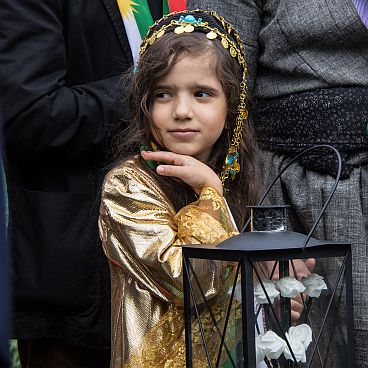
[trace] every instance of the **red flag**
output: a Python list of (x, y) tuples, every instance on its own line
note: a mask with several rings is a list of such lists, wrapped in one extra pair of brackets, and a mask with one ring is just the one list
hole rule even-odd
[(186, 0), (168, 0), (168, 1), (170, 12), (177, 11), (187, 10), (186, 9)]

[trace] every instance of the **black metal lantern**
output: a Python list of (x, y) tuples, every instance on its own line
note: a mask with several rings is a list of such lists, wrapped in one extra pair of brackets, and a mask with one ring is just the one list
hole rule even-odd
[[(316, 367), (354, 368), (353, 343), (352, 279), (351, 245), (343, 242), (321, 241), (310, 237), (335, 190), (339, 179), (339, 174), (331, 194), (309, 234), (305, 235), (287, 230), (286, 206), (251, 206), (251, 231), (242, 233), (217, 245), (183, 245), (183, 265), (186, 359), (186, 367), (256, 368), (267, 367)], [(300, 320), (295, 324), (291, 317), (291, 302), (297, 297), (304, 307)], [(210, 294), (207, 283), (214, 278), (206, 277), (206, 269), (217, 273), (219, 280), (217, 289)], [(312, 274), (300, 276), (305, 259), (315, 259), (316, 267)], [(276, 180), (299, 155), (283, 169), (262, 198), (262, 202)], [(332, 268), (328, 266), (333, 263), (338, 266)], [(337, 151), (329, 146), (317, 146), (330, 148)]]

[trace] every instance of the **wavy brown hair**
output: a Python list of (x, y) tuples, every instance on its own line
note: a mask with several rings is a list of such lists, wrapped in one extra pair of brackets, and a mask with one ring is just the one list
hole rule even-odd
[[(116, 153), (118, 160), (139, 153), (141, 143), (148, 146), (154, 141), (151, 130), (153, 125), (151, 111), (155, 87), (172, 69), (174, 65), (184, 57), (188, 56), (193, 57), (200, 55), (208, 54), (213, 68), (221, 83), (228, 103), (228, 111), (225, 127), (221, 135), (215, 144), (207, 164), (217, 173), (221, 172), (236, 122), (237, 110), (240, 92), (240, 83), (242, 79), (242, 70), (237, 62), (221, 44), (217, 39), (212, 41), (208, 40), (204, 33), (195, 32), (179, 36), (172, 32), (169, 32), (155, 41), (143, 54), (140, 59), (136, 71), (123, 76), (122, 83), (128, 86), (128, 101), (132, 116), (126, 123), (127, 128), (121, 132), (117, 138)], [(247, 205), (256, 203), (258, 191), (258, 176), (255, 161), (255, 143), (250, 125), (245, 123), (243, 129), (243, 138), (239, 150), (239, 162), (242, 170), (236, 175), (235, 180), (227, 179), (226, 184), (226, 192), (225, 196), (234, 216), (236, 223), (240, 228), (244, 223), (247, 216)], [(195, 193), (189, 186), (175, 178), (162, 177), (154, 173), (160, 185), (175, 206), (178, 210), (195, 199)]]

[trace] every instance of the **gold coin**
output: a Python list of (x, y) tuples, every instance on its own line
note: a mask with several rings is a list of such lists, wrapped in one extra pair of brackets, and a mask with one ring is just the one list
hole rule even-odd
[(189, 24), (184, 27), (184, 31), (187, 33), (190, 33), (194, 31), (194, 27), (190, 24)]
[(156, 37), (158, 38), (162, 37), (165, 33), (165, 30), (160, 30), (162, 31), (158, 32)]
[(237, 56), (237, 52), (235, 48), (231, 47), (230, 50), (230, 55), (235, 58)]
[(175, 28), (174, 33), (176, 34), (180, 34), (184, 33), (184, 27), (180, 26), (179, 26)]
[(223, 47), (227, 49), (229, 45), (227, 40), (225, 39), (227, 38), (222, 38), (221, 42), (223, 46)]
[(211, 31), (210, 32), (206, 34), (206, 37), (211, 40), (215, 39), (217, 38), (217, 34), (215, 32)]
[(153, 35), (149, 40), (149, 44), (151, 45), (155, 42), (156, 38), (156, 35)]

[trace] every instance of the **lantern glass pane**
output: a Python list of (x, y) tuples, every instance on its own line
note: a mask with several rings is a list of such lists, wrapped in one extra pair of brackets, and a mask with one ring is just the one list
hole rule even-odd
[[(292, 260), (253, 262), (254, 274), (254, 295), (257, 326), (256, 331), (256, 348), (259, 365), (264, 359), (274, 366), (288, 367), (293, 358), (288, 345), (282, 347), (283, 341), (288, 341), (300, 368), (308, 367), (319, 368), (325, 367), (344, 368), (349, 367), (348, 358), (349, 354), (348, 337), (347, 333), (348, 329), (347, 323), (352, 323), (352, 321), (347, 321), (346, 314), (347, 309), (345, 267), (345, 257), (328, 257), (324, 258), (315, 258), (316, 265), (311, 275), (307, 277), (302, 261), (297, 259)], [(291, 307), (296, 300), (305, 305), (301, 317), (298, 321), (292, 318)], [(283, 352), (277, 357), (276, 351)]]
[(353, 323), (353, 321), (347, 321), (346, 314), (346, 280), (344, 272), (340, 277), (339, 272), (343, 264), (343, 257), (331, 257), (319, 259), (316, 264), (315, 272), (321, 275), (325, 275), (324, 280), (328, 290), (322, 291), (320, 298), (311, 298), (309, 310), (311, 323), (313, 323), (313, 328), (316, 332), (321, 330), (322, 326), (321, 316), (326, 314), (334, 289), (336, 289), (326, 321), (322, 331), (320, 340), (318, 344), (318, 350), (313, 359), (313, 367), (319, 368), (322, 367), (348, 367), (348, 348), (347, 323)]
[[(192, 363), (194, 368), (210, 367), (208, 360), (209, 358), (214, 368), (219, 360), (218, 368), (244, 367), (243, 360), (242, 329), (241, 315), (242, 311), (241, 294), (240, 285), (235, 280), (238, 263), (225, 261), (214, 261), (189, 258), (189, 275), (192, 292), (190, 298), (191, 322), (191, 335)], [(232, 291), (235, 284), (233, 296)]]

